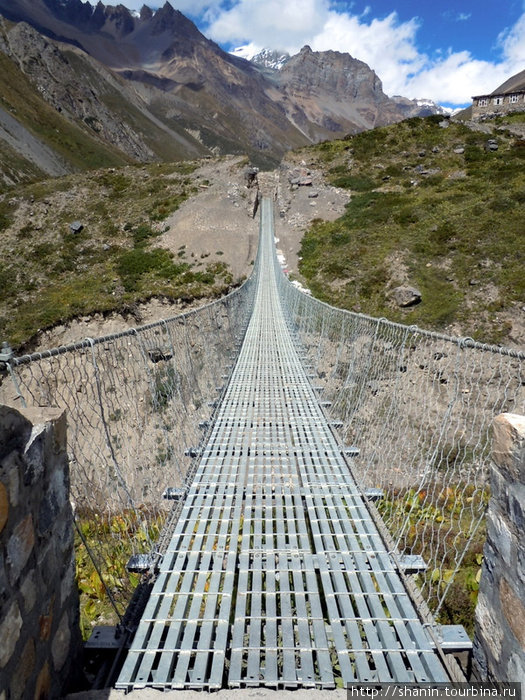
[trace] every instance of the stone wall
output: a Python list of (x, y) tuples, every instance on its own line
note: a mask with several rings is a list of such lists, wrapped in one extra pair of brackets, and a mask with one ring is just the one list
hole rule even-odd
[(74, 535), (71, 505), (69, 499), (69, 474), (66, 444), (66, 415), (58, 409), (25, 409), (21, 410), (0, 406), (0, 700), (61, 698), (82, 649), (78, 621), (78, 595), (75, 582), (74, 559)]
[(504, 115), (513, 112), (521, 112), (525, 110), (525, 92), (516, 93), (518, 97), (516, 102), (510, 102), (510, 95), (499, 95), (504, 101), (500, 104), (494, 104), (494, 96), (490, 95), (483, 98), (487, 100), (487, 104), (480, 104), (480, 98), (474, 98), (472, 106), (472, 120), (483, 118), (493, 118), (500, 115)]
[(502, 414), (494, 420), (493, 465), (491, 480), (491, 496), (487, 518), (487, 535), (478, 602), (476, 610), (476, 625), (474, 645), (474, 663), (477, 674), (482, 680), (521, 681), (525, 678), (525, 417), (512, 414)]

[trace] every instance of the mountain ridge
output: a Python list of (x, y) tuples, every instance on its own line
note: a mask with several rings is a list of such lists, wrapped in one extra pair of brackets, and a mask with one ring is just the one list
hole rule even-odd
[[(34, 84), (42, 98), (104, 147), (118, 147), (128, 157), (141, 161), (171, 158), (179, 159), (215, 153), (244, 153), (261, 167), (274, 166), (286, 151), (310, 143), (338, 137), (412, 116), (420, 107), (398, 103), (384, 94), (379, 77), (363, 62), (338, 52), (314, 52), (308, 47), (286, 61), (281, 70), (273, 72), (224, 51), (200, 32), (193, 22), (167, 2), (155, 12), (145, 5), (139, 13), (131, 13), (124, 5), (108, 6), (99, 1), (95, 6), (80, 0), (0, 0), (0, 13), (13, 24), (3, 26), (3, 51)], [(67, 87), (58, 85), (61, 64), (69, 77)], [(172, 141), (166, 150), (162, 135)], [(22, 23), (33, 29), (19, 29)], [(82, 85), (86, 73), (88, 86)]]

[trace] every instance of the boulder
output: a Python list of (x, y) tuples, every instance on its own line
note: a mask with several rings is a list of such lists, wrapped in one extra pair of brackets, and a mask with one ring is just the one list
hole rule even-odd
[(74, 234), (79, 233), (83, 230), (84, 226), (81, 222), (77, 220), (78, 221), (73, 221), (69, 226), (70, 232)]
[(409, 286), (399, 286), (392, 290), (392, 297), (397, 305), (403, 308), (414, 306), (421, 302), (422, 298), (421, 293), (417, 288)]
[(258, 168), (253, 167), (249, 167), (244, 172), (244, 176), (245, 186), (248, 188), (258, 185), (257, 184)]

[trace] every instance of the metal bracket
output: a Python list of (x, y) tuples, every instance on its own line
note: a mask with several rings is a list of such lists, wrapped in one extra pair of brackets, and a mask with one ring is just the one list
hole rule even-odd
[(177, 501), (182, 499), (186, 494), (186, 489), (182, 488), (172, 487), (167, 487), (162, 495), (164, 499), (169, 500)]
[(127, 571), (131, 573), (145, 573), (151, 569), (154, 562), (154, 557), (150, 554), (135, 554), (130, 557), (126, 566)]
[(427, 567), (427, 564), (421, 555), (403, 554), (398, 557), (399, 565), (400, 569), (406, 574), (417, 574), (426, 571)]
[(4, 341), (0, 352), (0, 371), (7, 371), (7, 366), (3, 366), (8, 364), (12, 359), (14, 355), (13, 351), (9, 344)]
[(437, 625), (436, 631), (440, 646), (445, 653), (456, 653), (464, 651), (470, 651), (473, 645), (471, 640), (466, 631), (462, 625)]
[(364, 493), (366, 498), (371, 501), (376, 501), (384, 499), (384, 491), (379, 488), (368, 488)]
[(122, 643), (120, 627), (104, 626), (95, 626), (85, 645), (85, 650), (116, 650), (120, 648)]

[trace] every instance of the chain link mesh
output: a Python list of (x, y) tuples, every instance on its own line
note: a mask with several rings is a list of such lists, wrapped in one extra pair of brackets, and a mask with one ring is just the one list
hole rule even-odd
[[(378, 498), (376, 504), (400, 555), (420, 555), (427, 566), (417, 577), (424, 597), (434, 614), (451, 623), (469, 597), (475, 600), (484, 540), (484, 516), (489, 497), (490, 429), (494, 417), (501, 412), (523, 413), (525, 409), (525, 353), (477, 343), (467, 338), (457, 338), (334, 308), (302, 293), (279, 274), (281, 296), (291, 325), (301, 342), (325, 401), (330, 402), (329, 416), (343, 425), (338, 429), (342, 444), (351, 448), (353, 473), (363, 490)], [(422, 561), (413, 557), (402, 559), (419, 570)]]
[[(490, 425), (499, 412), (525, 412), (525, 354), (337, 309), (303, 294), (281, 274), (277, 275), (283, 307), (313, 369), (324, 401), (331, 402), (330, 417), (340, 422), (341, 443), (351, 448), (353, 473), (363, 490), (378, 496), (377, 507), (392, 536), (396, 553), (422, 556), (427, 566), (417, 577), (425, 599), (437, 616), (448, 606), (456, 575), (471, 563), (479, 566), (484, 537), (483, 524), (489, 493)], [(120, 333), (13, 359), (9, 365), (16, 383), (5, 378), (0, 388), (0, 401), (16, 406), (22, 396), (28, 405), (61, 407), (67, 410), (72, 493), (80, 539), (88, 548), (96, 570), (84, 587), (92, 599), (106, 591), (118, 616), (122, 618), (137, 580), (123, 568), (130, 554), (154, 551), (170, 507), (160, 496), (167, 487), (182, 487), (189, 482), (203, 439), (233, 355), (245, 329), (251, 311), (258, 266), (251, 277), (238, 291), (198, 310)], [(476, 586), (463, 575), (461, 586), (468, 591)]]
[(13, 359), (9, 365), (19, 387), (5, 377), (0, 389), (0, 401), (17, 407), (23, 399), (28, 406), (60, 407), (67, 411), (71, 489), (78, 535), (94, 564), (82, 568), (86, 558), (80, 550), (77, 555), (80, 590), (93, 600), (88, 605), (89, 620), (103, 621), (104, 609), (97, 615), (98, 600), (107, 594), (118, 618), (122, 619), (139, 576), (125, 570), (130, 555), (153, 552), (171, 504), (161, 497), (166, 488), (182, 488), (191, 477), (192, 466), (213, 410), (213, 399), (217, 399), (237, 345), (244, 332), (252, 304), (255, 279), (254, 275), (240, 289), (222, 299), (189, 313), (119, 333)]

